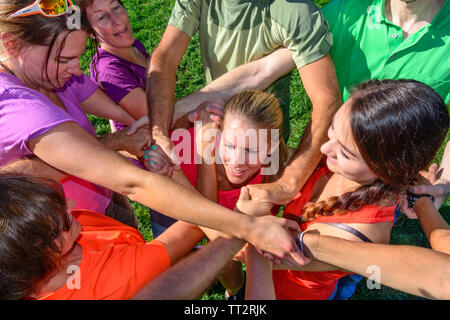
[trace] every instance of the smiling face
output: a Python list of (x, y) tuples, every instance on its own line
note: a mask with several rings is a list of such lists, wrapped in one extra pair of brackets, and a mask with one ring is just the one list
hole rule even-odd
[(366, 184), (377, 178), (370, 170), (359, 152), (351, 130), (350, 121), (350, 100), (347, 100), (342, 107), (338, 110), (328, 131), (328, 136), (330, 140), (321, 146), (320, 150), (327, 158), (327, 165), (330, 170), (348, 179), (361, 184)]
[(82, 73), (79, 60), (85, 49), (87, 35), (85, 31), (78, 30), (69, 33), (65, 39), (64, 46), (58, 56), (58, 49), (64, 37), (63, 33), (60, 35), (52, 49), (45, 70), (46, 59), (49, 48), (46, 46), (40, 46), (34, 45), (28, 46), (22, 50), (22, 72), (27, 82), (32, 85), (40, 88), (53, 89), (62, 87), (67, 80), (73, 75), (80, 76)]
[(129, 18), (126, 9), (116, 0), (94, 0), (91, 5), (86, 8), (86, 15), (89, 22), (95, 32), (96, 36), (102, 47), (106, 46), (116, 48), (127, 48), (132, 46), (134, 42), (134, 37)]
[[(270, 139), (260, 134), (259, 129), (265, 129), (252, 123), (245, 118), (236, 116), (232, 114), (227, 114), (224, 119), (220, 142), (220, 156), (227, 178), (231, 184), (239, 186), (245, 185), (262, 167), (261, 156), (259, 155), (260, 149), (263, 143), (269, 144)], [(271, 150), (269, 145), (266, 150)], [(253, 137), (250, 133), (254, 133)]]

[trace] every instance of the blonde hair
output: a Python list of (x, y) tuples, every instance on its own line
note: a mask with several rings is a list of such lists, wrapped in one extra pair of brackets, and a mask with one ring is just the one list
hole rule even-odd
[(245, 90), (232, 97), (224, 107), (224, 120), (227, 115), (231, 114), (242, 117), (254, 124), (269, 129), (276, 129), (279, 133), (279, 145), (276, 151), (279, 151), (279, 169), (276, 176), (280, 175), (284, 169), (285, 163), (288, 157), (288, 152), (286, 144), (283, 139), (283, 114), (278, 99), (273, 94), (269, 94), (258, 90)]

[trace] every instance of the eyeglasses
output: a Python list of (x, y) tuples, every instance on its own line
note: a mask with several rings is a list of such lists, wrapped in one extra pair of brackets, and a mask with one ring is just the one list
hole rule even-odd
[(74, 10), (75, 7), (71, 0), (37, 0), (32, 4), (19, 10), (9, 16), (11, 18), (18, 17), (22, 17), (36, 14), (40, 14), (49, 17), (55, 17), (63, 15), (68, 12), (69, 8), (69, 4)]
[(72, 221), (69, 217), (69, 214), (67, 213), (66, 212), (65, 219), (66, 220), (63, 227), (64, 232), (65, 231), (69, 231), (71, 228), (71, 226), (73, 219), (72, 217)]

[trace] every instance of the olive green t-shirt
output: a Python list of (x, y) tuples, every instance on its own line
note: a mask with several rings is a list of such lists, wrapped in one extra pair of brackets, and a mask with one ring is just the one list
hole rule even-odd
[(401, 28), (388, 20), (385, 15), (385, 0), (333, 0), (324, 7), (322, 11), (330, 26), (330, 30), (333, 35), (333, 47), (330, 52), (335, 64), (338, 80), (344, 101), (348, 98), (352, 87), (363, 81), (373, 79), (413, 79), (425, 83), (431, 87), (443, 98), (446, 103), (450, 103), (450, 0), (445, 1), (439, 12), (429, 24), (403, 40), (403, 32)]
[[(169, 24), (184, 32), (190, 37), (199, 30), (201, 55), (206, 79), (209, 82), (238, 66), (260, 58), (272, 52), (280, 47), (288, 48), (292, 53), (296, 66), (300, 68), (321, 58), (327, 54), (331, 47), (331, 35), (328, 31), (328, 26), (322, 14), (312, 1), (302, 0), (176, 0), (172, 13)], [(268, 91), (273, 92), (279, 100), (283, 110), (284, 122), (283, 135), (287, 141), (289, 134), (289, 127), (290, 73), (274, 83)]]

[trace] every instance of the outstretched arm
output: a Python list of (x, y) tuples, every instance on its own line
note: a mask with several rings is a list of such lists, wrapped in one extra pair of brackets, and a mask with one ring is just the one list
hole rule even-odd
[(295, 222), (270, 216), (256, 218), (238, 214), (219, 205), (205, 198), (195, 191), (189, 189), (167, 178), (138, 168), (116, 152), (105, 147), (75, 123), (70, 122), (59, 125), (29, 142), (29, 147), (35, 155), (48, 164), (60, 170), (128, 196), (131, 200), (139, 202), (175, 219), (219, 230), (229, 235), (244, 239), (265, 251), (271, 252), (276, 256), (301, 265), (304, 260), (289, 232), (298, 231), (298, 226)]
[(20, 159), (5, 165), (0, 168), (0, 174), (21, 174), (29, 176), (36, 176), (48, 178), (56, 180), (61, 181), (69, 176), (65, 173), (52, 167), (36, 157)]
[(147, 79), (147, 102), (150, 121), (154, 136), (161, 135), (168, 136), (171, 126), (175, 100), (176, 71), (190, 41), (190, 39), (188, 35), (175, 27), (168, 25), (159, 44), (152, 54), (148, 70)]
[(90, 114), (97, 116), (102, 118), (115, 120), (119, 122), (124, 124), (129, 125), (136, 120), (124, 109), (120, 106), (115, 103), (102, 89), (98, 88), (89, 98), (81, 103), (84, 112)]
[(425, 234), (426, 235), (431, 247), (435, 250), (448, 254), (450, 254), (450, 228), (439, 212), (435, 207), (433, 203), (429, 198), (424, 197), (417, 200), (414, 204), (414, 210), (418, 217)]
[(219, 100), (227, 101), (236, 94), (246, 89), (263, 90), (270, 86), (272, 83), (292, 70), (295, 66), (291, 52), (287, 49), (282, 48), (262, 58), (237, 67), (216, 79), (203, 88), (177, 101), (174, 112), (173, 123), (179, 120), (185, 114), (194, 110), (198, 105), (207, 100), (211, 101), (221, 99)]
[(307, 254), (310, 257), (362, 275), (366, 277), (376, 276), (375, 278), (380, 280), (382, 284), (407, 293), (433, 299), (450, 299), (450, 293), (450, 255), (424, 248), (411, 246), (367, 243), (361, 242), (355, 242), (333, 237), (320, 235), (316, 232), (306, 232), (303, 239)]
[(217, 275), (223, 268), (243, 246), (246, 243), (242, 240), (222, 237), (211, 242), (201, 249), (183, 260), (154, 279), (138, 293), (132, 299), (157, 300), (191, 300), (196, 299), (211, 286)]
[(313, 107), (311, 118), (304, 132), (297, 150), (289, 162), (280, 179), (273, 183), (260, 185), (253, 185), (249, 187), (252, 198), (264, 200), (276, 204), (285, 204), (291, 201), (301, 188), (318, 164), (322, 156), (320, 150), (320, 146), (327, 141), (327, 131), (331, 123), (332, 117), (341, 105), (341, 97), (336, 77), (334, 65), (331, 56), (328, 55), (318, 60), (299, 69), (300, 75), (305, 89), (312, 103)]

